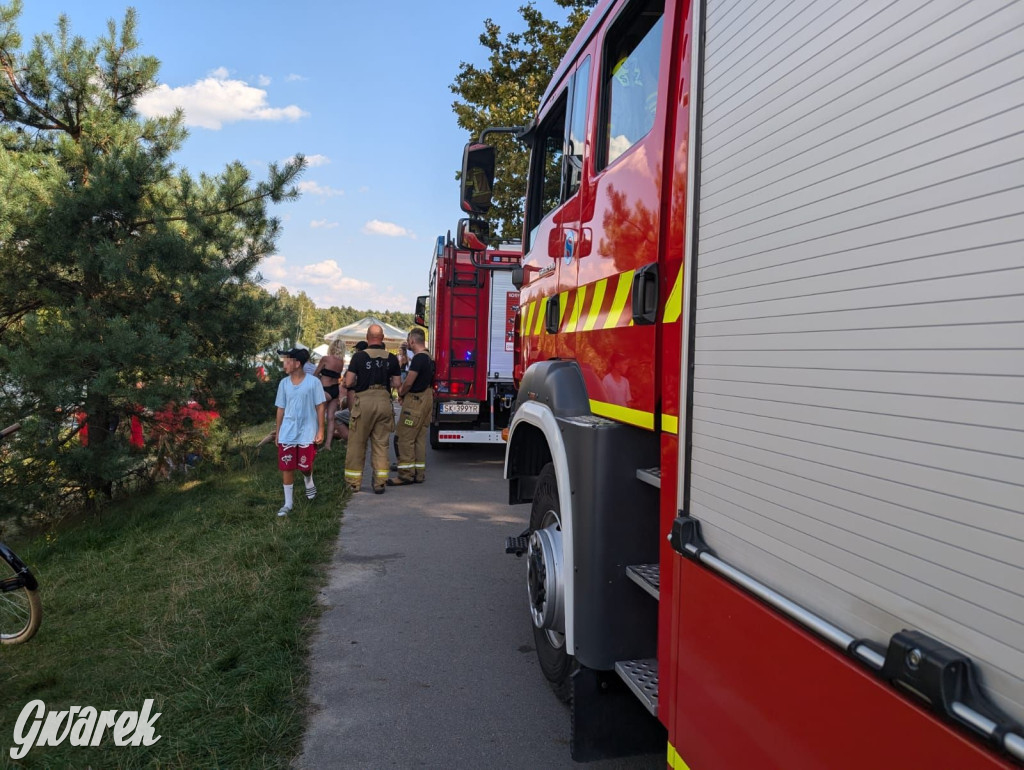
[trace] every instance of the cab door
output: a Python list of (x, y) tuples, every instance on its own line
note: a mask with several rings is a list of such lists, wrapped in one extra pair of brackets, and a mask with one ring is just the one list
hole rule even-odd
[(590, 191), (584, 183), (590, 176), (587, 164), (590, 155), (586, 141), (590, 81), (591, 56), (587, 54), (575, 69), (570, 83), (568, 111), (565, 128), (565, 148), (563, 157), (562, 188), (563, 201), (559, 217), (561, 256), (558, 269), (559, 312), (558, 339), (559, 357), (576, 359), (578, 353), (576, 332), (583, 327), (579, 322), (583, 299), (577, 294), (580, 261), (591, 251), (590, 230), (582, 226)]
[(526, 369), (535, 362), (560, 357), (557, 328), (560, 311), (558, 299), (559, 269), (563, 254), (562, 172), (568, 96), (566, 87), (549, 102), (550, 106), (541, 117), (532, 142), (524, 231), (523, 282), (521, 293), (521, 337), (523, 365)]
[(587, 178), (584, 167), (590, 64), (591, 58), (588, 54), (580, 64), (571, 70), (563, 88), (542, 112), (534, 140), (526, 207), (526, 255), (524, 259), (525, 279), (531, 283), (531, 292), (524, 292), (523, 305), (526, 310), (522, 327), (524, 334), (524, 363), (553, 358), (576, 358), (575, 335), (566, 332), (566, 325), (574, 311), (579, 257), (586, 248), (581, 223), (587, 195), (582, 181)]
[(578, 292), (582, 299), (576, 351), (595, 413), (653, 430), (659, 401), (656, 360), (660, 308), (668, 294), (660, 261), (662, 252), (663, 206), (662, 198), (665, 115), (669, 107), (659, 96), (669, 92), (669, 39), (663, 20), (665, 0), (634, 0), (625, 4), (600, 41), (600, 63), (595, 68), (595, 125), (593, 131), (593, 178), (584, 184), (590, 197), (581, 226), (590, 247), (578, 265)]

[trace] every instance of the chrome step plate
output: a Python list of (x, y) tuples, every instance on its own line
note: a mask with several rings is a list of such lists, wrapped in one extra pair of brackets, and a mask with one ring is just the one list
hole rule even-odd
[(656, 659), (618, 661), (614, 664), (616, 672), (645, 706), (652, 715), (657, 716), (658, 704), (658, 663)]
[(630, 565), (626, 567), (626, 573), (628, 578), (636, 583), (648, 593), (656, 599), (660, 599), (660, 569), (658, 564), (644, 564), (642, 565)]
[(659, 489), (661, 488), (661, 470), (658, 466), (653, 468), (641, 469), (636, 469), (636, 477), (640, 480)]

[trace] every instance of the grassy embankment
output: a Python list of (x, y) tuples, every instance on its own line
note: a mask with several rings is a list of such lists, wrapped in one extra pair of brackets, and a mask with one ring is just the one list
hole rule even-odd
[(98, 748), (60, 747), (33, 748), (19, 767), (136, 767), (140, 766), (253, 768), (284, 767), (298, 753), (305, 717), (306, 653), (318, 611), (316, 597), (340, 527), (344, 444), (318, 456), (315, 474), (319, 495), (308, 503), (297, 478), (295, 510), (288, 519), (277, 518), (282, 492), (273, 444), (254, 449), (265, 428), (248, 432), (239, 451), (231, 453), (226, 468), (200, 468), (179, 484), (162, 484), (154, 491), (117, 504), (96, 517), (81, 518), (35, 538), (10, 542), (40, 579), (44, 616), (39, 634), (25, 645), (0, 647), (3, 694), (0, 705), (0, 765), (9, 765), (14, 727), (21, 709), (32, 699), (43, 699), (48, 710), (90, 705), (97, 709), (140, 710), (146, 698), (155, 698), (157, 743), (149, 747), (115, 747), (109, 735)]

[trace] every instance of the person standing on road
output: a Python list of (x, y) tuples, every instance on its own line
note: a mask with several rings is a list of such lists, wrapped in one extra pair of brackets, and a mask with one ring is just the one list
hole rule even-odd
[(320, 380), (305, 372), (303, 367), (309, 360), (309, 350), (294, 348), (287, 351), (278, 351), (283, 358), (284, 370), (287, 376), (280, 381), (275, 404), (277, 408), (276, 427), (279, 467), (282, 472), (284, 492), (284, 503), (277, 516), (286, 516), (291, 512), (293, 505), (293, 490), (294, 472), (297, 468), (303, 474), (307, 498), (312, 501), (317, 494), (312, 474), (317, 445), (324, 440), (324, 415), (326, 398)]
[(407, 340), (408, 347), (414, 354), (409, 365), (409, 370), (398, 391), (402, 407), (396, 432), (398, 444), (398, 478), (386, 481), (389, 486), (400, 486), (425, 481), (426, 438), (432, 414), (433, 396), (434, 364), (426, 350), (424, 330), (415, 327), (409, 333)]
[(351, 398), (348, 446), (345, 467), (345, 482), (352, 492), (360, 492), (367, 440), (371, 441), (371, 463), (374, 475), (372, 484), (375, 493), (380, 494), (385, 491), (389, 471), (388, 442), (394, 427), (391, 389), (400, 386), (400, 371), (397, 357), (385, 350), (383, 328), (373, 323), (367, 330), (367, 349), (354, 353), (343, 381), (344, 388), (349, 389)]

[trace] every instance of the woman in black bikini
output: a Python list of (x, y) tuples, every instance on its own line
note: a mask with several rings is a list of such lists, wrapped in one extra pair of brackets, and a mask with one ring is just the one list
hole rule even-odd
[(327, 354), (320, 359), (315, 374), (320, 379), (328, 400), (326, 406), (326, 417), (327, 429), (325, 435), (325, 449), (330, 450), (332, 441), (334, 437), (334, 426), (335, 414), (339, 407), (340, 381), (344, 368), (344, 362), (342, 357), (344, 350), (344, 341), (336, 340), (330, 343)]

